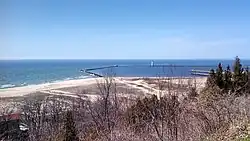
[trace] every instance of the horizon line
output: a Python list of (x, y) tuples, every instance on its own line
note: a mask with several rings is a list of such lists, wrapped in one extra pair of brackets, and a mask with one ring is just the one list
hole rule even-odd
[[(235, 60), (235, 58), (230, 58), (232, 59), (226, 58), (134, 58), (130, 59), (126, 58), (98, 58), (100, 59), (96, 58), (64, 58), (66, 59), (62, 58), (22, 58), (15, 59), (17, 58), (10, 59), (12, 58), (5, 59), (1, 59), (0, 57), (0, 61), (20, 61), (24, 60), (22, 61), (29, 60)], [(238, 57), (242, 60), (250, 60), (250, 58), (242, 58)]]

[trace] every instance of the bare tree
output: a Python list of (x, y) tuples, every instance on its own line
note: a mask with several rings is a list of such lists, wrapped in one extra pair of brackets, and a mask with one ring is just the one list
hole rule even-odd
[(99, 96), (100, 96), (95, 103), (89, 103), (88, 106), (88, 110), (92, 118), (92, 120), (95, 125), (96, 131), (99, 136), (105, 136), (106, 140), (112, 140), (112, 133), (114, 128), (117, 123), (119, 106), (118, 101), (116, 87), (115, 78), (110, 76), (106, 76), (108, 77), (104, 77), (101, 81), (97, 81), (97, 87), (99, 91)]

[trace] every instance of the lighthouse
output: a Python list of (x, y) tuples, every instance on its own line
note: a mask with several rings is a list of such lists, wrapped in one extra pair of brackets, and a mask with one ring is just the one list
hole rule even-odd
[(151, 61), (151, 65), (149, 66), (153, 67), (154, 65), (154, 61)]

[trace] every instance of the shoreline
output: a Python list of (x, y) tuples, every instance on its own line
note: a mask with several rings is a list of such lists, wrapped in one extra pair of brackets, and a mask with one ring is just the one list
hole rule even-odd
[(46, 90), (55, 89), (71, 87), (79, 86), (88, 84), (95, 83), (97, 78), (85, 78), (83, 79), (67, 80), (56, 82), (46, 83), (40, 84), (36, 84), (24, 86), (10, 88), (0, 89), (0, 97), (9, 97), (22, 96), (33, 93), (38, 91), (42, 91)]
[[(0, 89), (0, 98), (7, 97), (14, 97), (23, 96), (37, 92), (52, 90), (57, 89), (75, 87), (86, 87), (90, 85), (96, 84), (98, 82), (102, 82), (100, 81), (104, 79), (102, 78), (97, 78), (93, 77), (95, 78), (85, 78), (81, 79), (67, 80), (56, 82), (40, 84), (29, 85), (25, 86), (17, 87), (12, 88)], [(117, 80), (118, 82), (118, 83), (130, 82), (136, 82), (136, 80), (149, 79), (158, 79), (160, 78), (158, 77), (114, 77), (116, 82)], [(196, 79), (203, 82), (203, 79), (206, 79), (206, 77), (161, 77), (160, 79), (171, 79), (178, 80), (183, 79), (181, 80), (190, 79)], [(173, 81), (174, 83), (178, 83), (178, 81)]]
[(55, 83), (60, 82), (71, 80), (76, 80), (85, 79), (92, 78), (94, 77), (87, 75), (83, 75), (85, 76), (73, 77), (68, 77), (61, 79), (42, 82), (36, 83), (28, 83), (24, 82), (20, 84), (15, 84), (9, 83), (0, 85), (0, 90), (8, 89), (12, 88), (16, 88), (28, 86), (47, 84)]

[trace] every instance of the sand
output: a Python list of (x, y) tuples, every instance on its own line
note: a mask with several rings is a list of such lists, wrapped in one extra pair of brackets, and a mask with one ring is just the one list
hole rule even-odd
[[(75, 93), (71, 93), (66, 91), (58, 90), (63, 88), (65, 89), (75, 87), (87, 87), (91, 85), (94, 86), (97, 82), (101, 82), (105, 79), (101, 78), (88, 78), (86, 79), (72, 80), (68, 80), (59, 82), (43, 84), (36, 85), (32, 85), (20, 87), (3, 89), (0, 89), (0, 97), (13, 97), (24, 96), (32, 93), (39, 92), (50, 94), (59, 95), (72, 96), (73, 98)], [(127, 88), (132, 88), (137, 89), (145, 93), (150, 93), (154, 94), (158, 92), (158, 90), (154, 88), (149, 84), (145, 82), (145, 78), (127, 77), (116, 77), (114, 78), (117, 84), (118, 83), (123, 84), (127, 86), (129, 87)], [(173, 78), (170, 83), (183, 84), (193, 83), (195, 82), (200, 88), (204, 87), (205, 81), (206, 83), (206, 78), (204, 77), (201, 77), (197, 78)], [(151, 79), (157, 79), (155, 78), (148, 78)]]
[(14, 88), (0, 89), (0, 97), (11, 97), (22, 96), (36, 92), (40, 91), (44, 91), (49, 90), (63, 88), (72, 87), (88, 85), (96, 83), (98, 79), (102, 79), (100, 78), (88, 78), (88, 79), (70, 80), (58, 82), (52, 83), (41, 84), (35, 85), (31, 85), (27, 86), (19, 87)]

